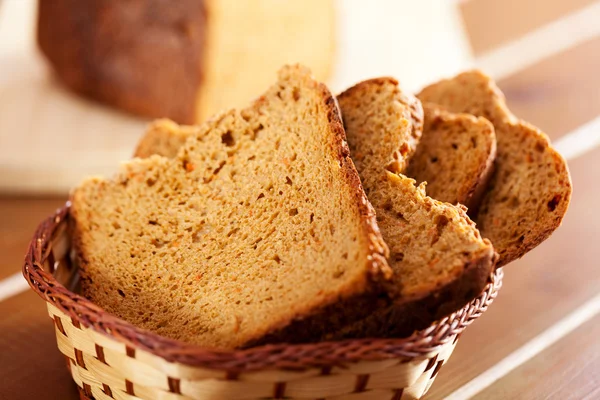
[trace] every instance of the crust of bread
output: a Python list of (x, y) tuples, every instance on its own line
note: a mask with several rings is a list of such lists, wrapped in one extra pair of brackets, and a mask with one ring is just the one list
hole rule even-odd
[(415, 331), (427, 328), (431, 323), (448, 315), (464, 306), (480, 293), (482, 289), (489, 283), (490, 275), (490, 265), (495, 265), (498, 256), (495, 252), (484, 249), (465, 265), (465, 272), (458, 278), (418, 299), (395, 303), (387, 306), (383, 303), (381, 307), (367, 318), (349, 325), (338, 331), (327, 334), (323, 339), (328, 340), (337, 340), (370, 337), (392, 338), (397, 337), (407, 337)]

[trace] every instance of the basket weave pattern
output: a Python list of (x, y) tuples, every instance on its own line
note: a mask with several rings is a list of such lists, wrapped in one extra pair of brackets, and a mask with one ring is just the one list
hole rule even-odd
[(442, 366), (448, 359), (462, 331), (492, 303), (502, 283), (502, 270), (496, 271), (484, 292), (461, 310), (404, 339), (366, 339), (296, 345), (271, 345), (236, 351), (216, 351), (167, 339), (143, 330), (109, 314), (77, 294), (78, 269), (70, 260), (70, 240), (68, 229), (69, 205), (41, 224), (35, 234), (26, 257), (23, 272), (30, 285), (47, 303), (49, 314), (54, 321), (58, 347), (66, 357), (69, 369), (84, 398), (97, 399), (165, 399), (169, 400), (198, 399), (263, 399), (267, 398), (356, 400), (371, 399), (418, 399), (427, 391)]

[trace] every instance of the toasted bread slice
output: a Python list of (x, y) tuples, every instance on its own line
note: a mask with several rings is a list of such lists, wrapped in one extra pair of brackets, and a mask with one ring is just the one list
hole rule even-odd
[[(484, 288), (494, 263), (495, 252), (489, 241), (482, 239), (473, 223), (467, 216), (464, 208), (441, 202), (426, 196), (423, 186), (417, 187), (414, 180), (399, 174), (414, 151), (422, 130), (423, 113), (419, 100), (400, 91), (397, 81), (391, 78), (379, 78), (362, 82), (338, 96), (343, 115), (351, 153), (371, 202), (375, 207), (383, 236), (391, 251), (389, 263), (395, 273), (387, 291), (396, 299), (393, 306), (383, 305), (368, 318), (348, 325), (340, 330), (331, 329), (326, 338), (373, 336), (396, 336), (409, 334), (415, 329), (424, 328), (434, 320), (463, 306)], [(169, 134), (164, 121), (149, 129), (149, 135), (156, 131), (176, 142), (175, 135)], [(163, 151), (173, 146), (157, 146), (151, 150), (166, 156), (173, 155)]]
[(355, 167), (351, 161), (337, 107), (327, 88), (313, 80), (305, 69), (295, 66), (281, 69), (277, 83), (246, 109), (229, 111), (199, 127), (172, 159), (156, 156), (126, 162), (115, 179), (88, 178), (71, 195), (76, 255), (82, 268), (82, 292), (101, 307), (141, 327), (172, 338), (210, 347), (228, 349), (269, 341), (305, 341), (317, 339), (327, 331), (369, 315), (386, 296), (383, 289), (392, 272), (385, 261), (388, 253), (377, 227), (374, 212), (363, 191)]
[(497, 152), (494, 175), (482, 200), (476, 221), (481, 233), (492, 241), (500, 256), (499, 267), (519, 258), (545, 240), (560, 225), (569, 205), (572, 189), (571, 179), (565, 160), (551, 145), (547, 136), (535, 127), (516, 118), (506, 107), (505, 98), (491, 78), (478, 71), (471, 71), (426, 87), (418, 96), (422, 101), (436, 103), (451, 112), (463, 112), (486, 118), (494, 125), (497, 141)]
[(494, 161), (496, 154), (496, 140), (493, 125), (484, 118), (478, 118), (468, 114), (458, 114), (450, 113), (431, 103), (423, 104), (425, 119), (423, 133), (416, 152), (413, 156), (405, 173), (409, 177), (414, 178), (418, 183), (427, 182), (427, 194), (431, 197), (440, 201), (455, 204), (463, 204), (467, 206), (471, 215), (471, 210), (475, 208), (492, 174)]

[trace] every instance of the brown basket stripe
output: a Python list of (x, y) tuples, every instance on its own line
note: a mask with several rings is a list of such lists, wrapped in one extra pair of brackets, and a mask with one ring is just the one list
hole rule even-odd
[(180, 385), (180, 379), (169, 377), (168, 378), (168, 383), (169, 391), (173, 393), (180, 394), (181, 394)]
[(103, 391), (108, 397), (113, 398), (112, 390), (111, 389), (108, 385), (104, 384), (102, 384), (103, 388)]
[(133, 396), (135, 395), (134, 386), (132, 382), (128, 380), (125, 381), (126, 387), (126, 393), (131, 395)]
[(356, 381), (354, 389), (355, 392), (360, 392), (364, 391), (366, 387), (370, 377), (371, 376), (366, 374), (356, 375)]
[(440, 362), (437, 362), (436, 366), (433, 372), (432, 373), (431, 377), (434, 378), (437, 374), (443, 365), (444, 362), (442, 361), (438, 361)]
[(95, 344), (96, 354), (96, 358), (97, 356), (98, 360), (105, 364), (106, 364), (106, 362), (103, 348), (97, 344)]
[(284, 398), (285, 396), (286, 387), (286, 383), (284, 382), (277, 382), (274, 387), (273, 395), (273, 398), (277, 399)]

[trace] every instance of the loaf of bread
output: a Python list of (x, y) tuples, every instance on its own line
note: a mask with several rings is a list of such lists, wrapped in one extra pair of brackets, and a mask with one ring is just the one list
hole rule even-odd
[(425, 119), (423, 134), (416, 151), (405, 173), (408, 177), (414, 178), (418, 183), (427, 182), (427, 194), (437, 200), (454, 204), (465, 204), (469, 209), (469, 215), (475, 209), (492, 174), (496, 151), (496, 138), (492, 124), (484, 118), (478, 118), (468, 114), (454, 114), (443, 110), (438, 106), (429, 103), (423, 104)]
[(82, 269), (82, 292), (107, 311), (161, 335), (205, 346), (228, 349), (269, 341), (309, 341), (366, 316), (386, 302), (386, 286), (392, 274), (386, 260), (388, 252), (376, 225), (375, 215), (363, 191), (349, 154), (336, 103), (324, 85), (315, 82), (302, 67), (283, 67), (276, 84), (247, 108), (225, 112), (196, 128), (174, 158), (154, 156), (125, 163), (115, 179), (90, 178), (72, 192), (73, 233), (77, 259)]
[(498, 266), (502, 266), (522, 256), (546, 239), (561, 223), (569, 204), (572, 190), (570, 175), (565, 160), (552, 147), (547, 136), (538, 129), (512, 115), (506, 106), (504, 97), (492, 79), (479, 71), (471, 71), (426, 87), (418, 96), (422, 101), (435, 103), (452, 112), (467, 113), (486, 118), (494, 125), (497, 142), (497, 153), (494, 174), (484, 195), (476, 219), (477, 225), (483, 235), (492, 241), (500, 256)]
[[(415, 150), (417, 141), (422, 131), (423, 112), (418, 99), (402, 92), (393, 78), (379, 78), (360, 83), (340, 95), (338, 99), (343, 115), (352, 156), (361, 175), (365, 190), (376, 209), (378, 222), (384, 238), (391, 250), (390, 265), (395, 272), (389, 290), (396, 302), (393, 307), (383, 304), (368, 318), (349, 324), (340, 330), (330, 329), (324, 336), (329, 339), (346, 337), (406, 335), (459, 308), (480, 292), (486, 284), (494, 262), (494, 251), (488, 240), (481, 239), (477, 230), (462, 208), (440, 202), (427, 197), (423, 186), (415, 187), (415, 181), (399, 174)], [(170, 121), (158, 121), (150, 127), (138, 146), (138, 157), (157, 153), (172, 158), (177, 154), (176, 147), (193, 128), (185, 127), (179, 129)], [(141, 146), (146, 149), (142, 155), (139, 151)]]
[(217, 111), (246, 104), (272, 82), (272, 77), (283, 63), (300, 62), (310, 67), (319, 79), (326, 79), (332, 70), (335, 42), (335, 12), (333, 0), (282, 1), (278, 0), (128, 0), (39, 0), (37, 40), (40, 48), (59, 79), (76, 92), (133, 113), (154, 118), (167, 117), (182, 123), (200, 122)]
[[(461, 307), (482, 291), (486, 284), (495, 263), (496, 255), (490, 241), (482, 238), (463, 207), (441, 202), (426, 196), (423, 186), (415, 187), (415, 181), (399, 173), (405, 164), (401, 158), (410, 158), (410, 151), (406, 153), (403, 149), (412, 148), (412, 138), (421, 136), (423, 113), (419, 102), (413, 97), (402, 93), (394, 80), (375, 79), (362, 82), (342, 93), (338, 97), (351, 154), (363, 154), (368, 152), (368, 156), (357, 159), (356, 166), (369, 199), (375, 208), (382, 235), (390, 250), (389, 264), (393, 271), (392, 288), (394, 303), (387, 307), (382, 307), (365, 319), (336, 332), (332, 331), (327, 338), (404, 336), (416, 329), (425, 328), (435, 320)], [(398, 162), (398, 151), (402, 156)]]

